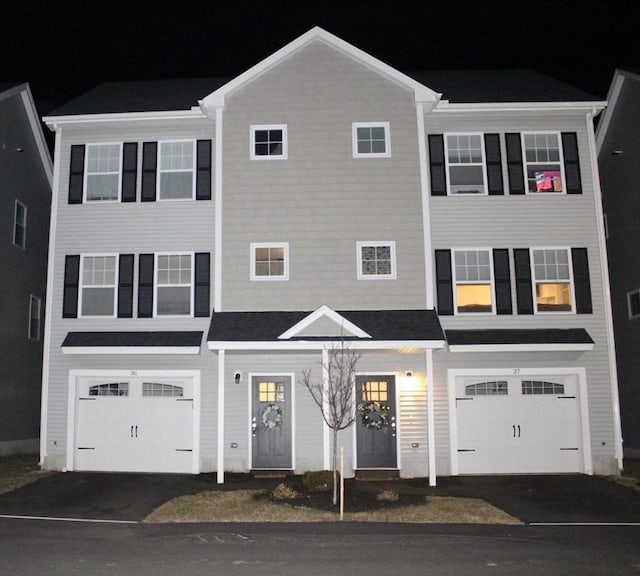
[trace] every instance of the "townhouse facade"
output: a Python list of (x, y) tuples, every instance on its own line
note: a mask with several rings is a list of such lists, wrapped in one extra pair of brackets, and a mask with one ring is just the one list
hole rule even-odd
[(0, 84), (0, 228), (2, 235), (0, 242), (0, 257), (4, 270), (0, 277), (0, 351), (0, 455), (19, 453), (37, 453), (39, 447), (40, 393), (41, 389), (49, 214), (52, 182), (52, 163), (29, 84)]
[[(458, 74), (403, 74), (320, 28), (314, 28), (236, 78), (99, 86), (44, 119), (56, 133), (55, 180), (42, 421), (42, 465), (48, 469), (215, 473), (276, 470), (298, 473), (330, 467), (330, 432), (300, 378), (305, 370), (322, 381), (331, 351), (342, 347), (359, 356), (354, 386), (358, 409), (355, 425), (340, 433), (347, 475), (380, 469), (407, 477), (484, 473), (617, 472), (621, 462), (617, 393), (592, 121), (605, 104), (535, 73), (504, 73), (501, 92), (493, 81), (463, 81)], [(535, 99), (521, 92), (522, 80), (530, 80)]]

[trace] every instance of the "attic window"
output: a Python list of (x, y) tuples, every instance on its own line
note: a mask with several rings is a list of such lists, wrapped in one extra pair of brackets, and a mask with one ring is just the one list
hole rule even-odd
[(391, 156), (390, 148), (389, 129), (389, 122), (382, 122), (378, 123), (352, 123), (353, 153), (353, 158), (378, 157), (387, 157)]
[(287, 159), (287, 125), (251, 125), (251, 160)]

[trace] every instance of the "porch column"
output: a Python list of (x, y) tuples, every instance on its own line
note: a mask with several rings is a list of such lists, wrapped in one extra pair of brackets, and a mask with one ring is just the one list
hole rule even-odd
[[(332, 470), (331, 461), (331, 438), (330, 429), (323, 418), (323, 463), (324, 470)], [(328, 372), (329, 352), (326, 347), (322, 349), (322, 368), (323, 390), (323, 401), (325, 405), (324, 409), (327, 410), (327, 392), (329, 388), (329, 376)]]
[(433, 376), (432, 349), (426, 349), (425, 354), (426, 369), (425, 372), (427, 380), (427, 419), (428, 441), (429, 486), (436, 486), (435, 440), (434, 404), (434, 381)]
[(225, 385), (225, 350), (218, 350), (218, 373), (217, 377), (218, 395), (218, 409), (217, 414), (218, 418), (217, 441), (217, 483), (220, 484), (224, 483), (224, 407)]

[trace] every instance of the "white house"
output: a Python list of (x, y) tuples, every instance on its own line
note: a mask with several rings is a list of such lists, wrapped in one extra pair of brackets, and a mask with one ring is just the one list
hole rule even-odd
[(621, 463), (619, 415), (593, 122), (605, 103), (533, 71), (401, 73), (322, 29), (314, 28), (236, 78), (102, 84), (44, 119), (57, 134), (42, 415), (42, 464), (46, 469), (199, 472), (245, 472), (268, 469), (300, 473), (330, 466), (330, 435), (308, 391), (299, 383), (304, 369), (323, 379), (321, 361), (342, 341), (361, 356), (354, 384), (358, 398), (379, 402), (385, 412), (379, 427), (358, 423), (340, 434), (348, 475), (373, 469), (436, 481), (437, 475), (541, 472), (616, 473)]

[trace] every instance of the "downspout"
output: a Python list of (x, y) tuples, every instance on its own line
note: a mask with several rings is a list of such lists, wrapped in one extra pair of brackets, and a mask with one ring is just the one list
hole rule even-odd
[(591, 162), (592, 168), (592, 175), (594, 186), (594, 198), (600, 254), (602, 285), (604, 296), (605, 322), (608, 345), (609, 367), (614, 422), (615, 452), (619, 472), (623, 469), (622, 431), (618, 385), (617, 367), (614, 332), (607, 250), (604, 229), (604, 220), (602, 200), (602, 193), (600, 183), (599, 170), (597, 162), (598, 157), (595, 143), (594, 126), (594, 118), (598, 111), (594, 110), (586, 115), (590, 157), (594, 160)]

